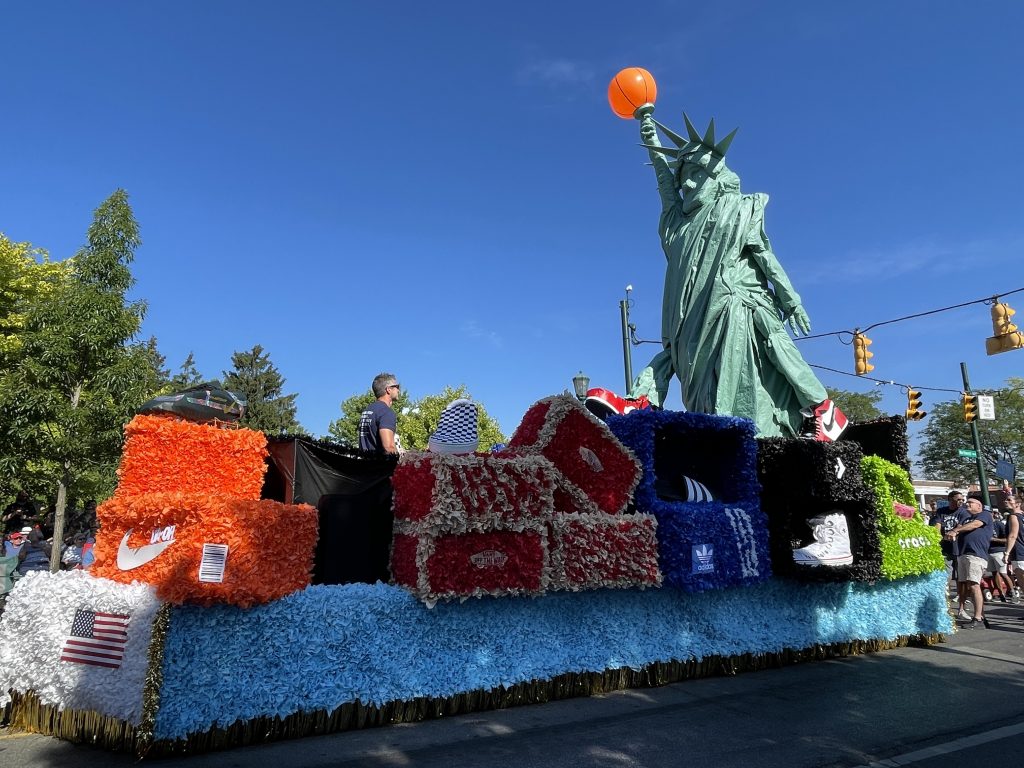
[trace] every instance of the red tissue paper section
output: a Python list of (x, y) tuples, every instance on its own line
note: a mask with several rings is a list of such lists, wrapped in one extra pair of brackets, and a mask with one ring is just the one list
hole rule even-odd
[(639, 477), (639, 464), (598, 419), (566, 397), (548, 398), (531, 408), (516, 435), (521, 438), (517, 446), (501, 453), (458, 456), (409, 452), (402, 457), (393, 475), (395, 530), (391, 559), (392, 578), (429, 605), (439, 600), (523, 594), (537, 595), (556, 590), (659, 586), (662, 579), (657, 560), (656, 518), (645, 514), (610, 514), (602, 509), (623, 510)]

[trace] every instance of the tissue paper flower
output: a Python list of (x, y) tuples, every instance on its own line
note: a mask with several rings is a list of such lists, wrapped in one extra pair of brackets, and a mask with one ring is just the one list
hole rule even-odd
[(248, 606), (276, 599), (309, 585), (318, 530), (317, 510), (309, 505), (288, 505), (268, 500), (249, 500), (209, 494), (179, 493), (152, 493), (128, 497), (117, 495), (97, 507), (101, 528), (96, 538), (96, 561), (91, 570), (95, 575), (126, 583), (140, 581), (154, 585), (160, 598), (171, 603), (193, 602), (209, 605), (220, 603)]
[(125, 428), (126, 441), (118, 474), (117, 496), (130, 496), (152, 492), (211, 493), (253, 500), (260, 498), (268, 453), (266, 437), (262, 432), (247, 429), (223, 428), (208, 424), (198, 424), (163, 415), (137, 415)]
[[(43, 704), (79, 710), (91, 710), (137, 725), (142, 721), (143, 693), (149, 658), (148, 654), (153, 622), (160, 604), (152, 587), (141, 584), (126, 585), (95, 577), (83, 571), (56, 572), (33, 572), (20, 580), (10, 595), (0, 623), (0, 706), (8, 699), (8, 692), (34, 692)], [(87, 637), (81, 626), (75, 627), (76, 615), (94, 612), (128, 617), (118, 665), (103, 666), (62, 660), (70, 655), (65, 650), (74, 630), (78, 638)]]

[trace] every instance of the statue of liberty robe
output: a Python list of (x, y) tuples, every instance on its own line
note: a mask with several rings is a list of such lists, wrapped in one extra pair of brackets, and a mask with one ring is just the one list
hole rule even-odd
[(800, 299), (771, 249), (764, 227), (765, 194), (741, 195), (738, 177), (722, 163), (720, 172), (705, 183), (717, 185), (714, 199), (687, 213), (673, 173), (663, 155), (651, 152), (663, 204), (659, 230), (667, 262), (662, 311), (662, 350), (638, 376), (629, 395), (635, 397), (645, 393), (655, 406), (664, 403), (672, 375), (681, 381), (683, 402), (687, 410), (752, 418), (761, 436), (799, 435), (804, 416), (799, 412), (828, 398), (825, 390), (799, 353), (783, 322), (800, 306)]

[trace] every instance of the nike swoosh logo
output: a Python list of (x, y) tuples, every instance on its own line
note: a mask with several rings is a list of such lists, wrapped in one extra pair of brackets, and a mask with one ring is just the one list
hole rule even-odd
[(129, 529), (125, 534), (119, 545), (116, 562), (119, 570), (130, 570), (144, 565), (157, 557), (172, 544), (175, 540), (154, 543), (133, 548), (126, 545), (133, 529)]
[(822, 414), (822, 425), (826, 433), (830, 433), (835, 425), (835, 408), (834, 404), (831, 404), (827, 410), (827, 416), (828, 420), (826, 423), (826, 415)]

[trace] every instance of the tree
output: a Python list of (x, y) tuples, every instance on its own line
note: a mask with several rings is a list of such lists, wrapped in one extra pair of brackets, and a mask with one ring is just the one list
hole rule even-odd
[(151, 336), (149, 340), (143, 345), (141, 345), (141, 350), (149, 362), (152, 378), (152, 384), (150, 388), (154, 391), (161, 391), (167, 388), (170, 382), (170, 375), (169, 370), (165, 367), (166, 363), (166, 357), (159, 352), (156, 337)]
[(283, 395), (285, 379), (271, 362), (269, 355), (258, 343), (251, 350), (232, 353), (233, 370), (224, 372), (223, 388), (243, 395), (248, 401), (246, 411), (240, 422), (245, 426), (271, 434), (289, 433), (302, 435), (303, 429), (296, 419), (296, 394)]
[[(153, 395), (154, 367), (146, 345), (133, 343), (145, 312), (144, 302), (127, 302), (126, 293), (134, 282), (129, 266), (140, 243), (138, 227), (124, 190), (117, 190), (97, 208), (87, 234), (87, 242), (69, 262), (67, 278), (53, 281), (48, 289), (25, 303), (24, 326), (16, 361), (0, 375), (0, 409), (6, 416), (0, 424), (0, 445), (6, 473), (33, 471), (56, 487), (54, 538), (59, 547), (63, 533), (65, 508), (69, 492), (83, 499), (112, 481), (120, 454), (123, 425), (137, 407)], [(59, 568), (59, 558), (54, 558), (53, 569)]]
[(180, 367), (179, 372), (170, 379), (170, 387), (172, 392), (179, 392), (190, 388), (205, 381), (195, 365), (193, 352), (190, 351), (187, 357)]
[(833, 400), (850, 420), (855, 422), (868, 421), (879, 418), (886, 415), (877, 407), (882, 395), (880, 391), (876, 389), (863, 393), (854, 392), (836, 388), (826, 387), (829, 398)]
[[(68, 262), (50, 262), (45, 251), (26, 242), (15, 243), (0, 233), (0, 377), (9, 374), (23, 349), (23, 334), (28, 306), (35, 300), (51, 294), (58, 283), (69, 275)], [(5, 471), (0, 472), (0, 505), (6, 504), (8, 497), (13, 497), (15, 490), (24, 490), (32, 495), (38, 495), (47, 488), (34, 474), (27, 471), (22, 460), (14, 454), (12, 446), (0, 442), (0, 465)]]
[(25, 324), (25, 314), (30, 303), (37, 298), (51, 293), (55, 285), (69, 273), (68, 263), (50, 262), (44, 250), (34, 247), (29, 243), (15, 243), (0, 233), (0, 372), (12, 365), (22, 343), (20, 336)]
[[(456, 399), (469, 397), (464, 384), (454, 389), (447, 385), (442, 392), (435, 395), (428, 395), (414, 401), (403, 392), (393, 405), (397, 415), (397, 431), (403, 448), (415, 450), (426, 450), (429, 436), (436, 430), (441, 413), (448, 404)], [(358, 446), (358, 426), (360, 414), (375, 398), (371, 390), (347, 399), (341, 404), (342, 416), (330, 424), (328, 430), (329, 434), (345, 444)], [(507, 441), (496, 421), (488, 415), (482, 404), (477, 402), (479, 450), (489, 450), (493, 445)]]
[[(937, 403), (929, 411), (928, 422), (923, 431), (919, 460), (924, 469), (931, 477), (949, 479), (961, 484), (977, 481), (976, 461), (958, 455), (958, 449), (974, 449), (970, 426), (964, 419), (962, 399), (958, 398), (950, 401)], [(1001, 459), (1009, 461), (1019, 469), (1024, 458), (1024, 378), (1010, 377), (1004, 387), (991, 393), (995, 400), (996, 420), (976, 420), (981, 446), (981, 454), (990, 477), (994, 473), (997, 461)]]
[[(342, 416), (330, 423), (327, 434), (343, 444), (354, 447), (359, 447), (358, 428), (361, 414), (376, 398), (370, 388), (366, 392), (349, 397), (341, 403)], [(393, 404), (393, 408), (398, 412), (407, 407), (408, 397), (403, 390)]]

